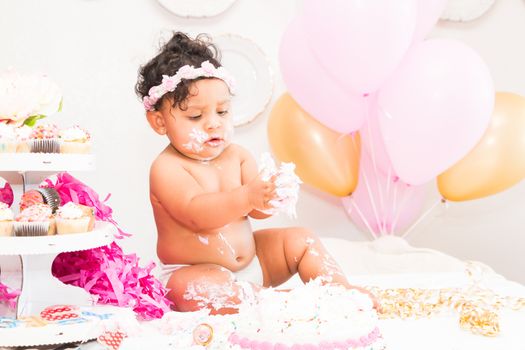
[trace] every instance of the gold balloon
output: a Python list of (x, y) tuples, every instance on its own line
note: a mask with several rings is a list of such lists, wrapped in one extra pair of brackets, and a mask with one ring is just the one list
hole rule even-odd
[(281, 161), (295, 163), (298, 176), (306, 183), (325, 192), (338, 196), (348, 196), (353, 192), (357, 184), (360, 147), (360, 139), (358, 134), (350, 135), (340, 134), (326, 127), (308, 114), (295, 102), (289, 94), (285, 93), (278, 99), (271, 112), (268, 124), (268, 136), (273, 153)]
[(525, 98), (516, 94), (499, 92), (496, 95), (495, 105), (490, 124), (483, 137), (473, 150), (464, 158), (438, 177), (437, 182), (439, 190), (443, 197), (452, 201), (464, 201), (486, 197), (507, 189), (525, 178)]

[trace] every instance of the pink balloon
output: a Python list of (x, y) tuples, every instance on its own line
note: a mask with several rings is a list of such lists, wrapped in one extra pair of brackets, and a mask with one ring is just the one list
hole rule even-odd
[(415, 45), (400, 68), (378, 93), (379, 123), (387, 151), (396, 172), (401, 179), (413, 185), (419, 185), (432, 179), (458, 161), (470, 151), (481, 138), (489, 123), (494, 104), (495, 91), (488, 68), (476, 52), (460, 42), (443, 39), (431, 39)]
[(304, 0), (303, 25), (309, 45), (318, 60), (329, 74), (350, 90), (360, 93), (370, 93), (376, 91), (401, 62), (412, 41), (414, 31), (416, 23), (418, 0), (324, 0)]
[(14, 198), (13, 191), (11, 186), (4, 178), (0, 177), (0, 202), (2, 202), (6, 204), (10, 207), (12, 205)]
[(444, 10), (448, 0), (419, 0), (417, 13), (416, 28), (414, 32), (413, 38), (413, 42), (416, 43), (424, 39), (425, 37), (431, 30), (438, 21), (440, 16)]
[(301, 18), (296, 18), (290, 24), (285, 32), (281, 42), (279, 55), (282, 74), (287, 87), (291, 95), (301, 106), (308, 113), (326, 126), (340, 133), (349, 133), (358, 129), (362, 126), (364, 120), (365, 108), (363, 96), (357, 95), (345, 92), (323, 69), (315, 59), (308, 46), (300, 22)]
[(417, 220), (420, 215), (427, 193), (426, 186), (411, 186), (395, 177), (387, 177), (375, 169), (371, 159), (368, 155), (362, 153), (359, 182), (352, 196), (342, 198), (342, 202), (346, 212), (360, 230), (368, 232), (372, 231), (375, 236), (401, 233)]

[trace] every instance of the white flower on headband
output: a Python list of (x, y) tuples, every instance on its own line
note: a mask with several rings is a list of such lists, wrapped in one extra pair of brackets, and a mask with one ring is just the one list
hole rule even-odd
[(166, 93), (174, 91), (180, 82), (184, 79), (189, 80), (201, 77), (211, 77), (221, 79), (226, 83), (232, 94), (234, 93), (235, 87), (235, 83), (234, 79), (227, 71), (224, 67), (216, 67), (208, 61), (204, 61), (199, 68), (195, 68), (194, 66), (188, 65), (183, 66), (172, 76), (163, 75), (162, 84), (151, 87), (148, 96), (143, 97), (143, 102), (144, 106), (147, 111), (154, 111), (154, 106), (158, 100), (162, 98)]

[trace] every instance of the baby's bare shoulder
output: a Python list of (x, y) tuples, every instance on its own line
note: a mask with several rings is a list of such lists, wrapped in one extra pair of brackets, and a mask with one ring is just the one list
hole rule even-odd
[(178, 158), (163, 152), (163, 153), (159, 154), (152, 164), (150, 170), (151, 173), (154, 173), (160, 171), (183, 169), (182, 165)]
[(228, 148), (231, 153), (231, 156), (237, 157), (242, 161), (247, 158), (252, 158), (251, 154), (247, 149), (240, 145), (236, 144), (231, 144)]

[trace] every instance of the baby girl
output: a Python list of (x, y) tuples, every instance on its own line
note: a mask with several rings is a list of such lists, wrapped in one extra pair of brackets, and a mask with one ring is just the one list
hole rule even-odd
[(178, 311), (192, 311), (208, 307), (214, 313), (234, 313), (245, 294), (262, 287), (279, 286), (297, 272), (304, 283), (319, 276), (327, 283), (337, 283), (352, 288), (333, 259), (329, 255), (319, 240), (312, 232), (300, 227), (263, 229), (253, 232), (248, 218), (266, 219), (275, 207), (277, 195), (274, 176), (269, 178), (258, 172), (256, 162), (247, 150), (232, 142), (233, 129), (231, 111), (231, 98), (234, 91), (234, 81), (218, 60), (216, 48), (202, 35), (194, 39), (177, 31), (156, 56), (140, 69), (136, 90), (143, 102), (149, 124), (157, 134), (167, 136), (169, 143), (153, 162), (150, 172), (150, 198), (158, 231), (157, 250), (170, 298)]

